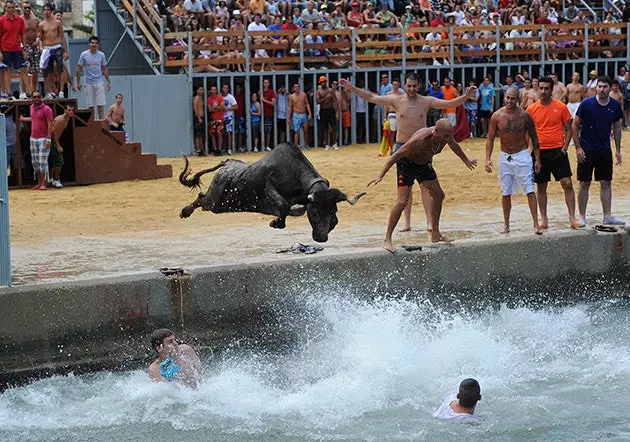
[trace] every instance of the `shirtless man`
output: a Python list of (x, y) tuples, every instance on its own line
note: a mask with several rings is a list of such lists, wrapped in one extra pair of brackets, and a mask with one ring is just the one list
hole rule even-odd
[[(527, 94), (522, 96), (521, 106), (525, 109), (535, 102), (539, 100), (540, 96), (539, 84), (537, 83), (539, 82), (537, 78), (531, 79), (531, 88), (527, 92)], [(526, 82), (527, 85), (527, 79)]]
[[(71, 89), (76, 92), (77, 90), (74, 84), (73, 78), (70, 73), (67, 66), (67, 62), (63, 62), (63, 72), (60, 76), (59, 83), (55, 85), (60, 92), (60, 97), (63, 98), (63, 94), (62, 93), (66, 84), (69, 84)], [(63, 17), (63, 13), (57, 10), (54, 14), (55, 19), (62, 22)]]
[(157, 352), (157, 359), (148, 367), (148, 375), (153, 381), (160, 382), (171, 382), (175, 381), (191, 387), (196, 387), (200, 380), (203, 372), (203, 367), (199, 358), (193, 348), (185, 344), (178, 344), (173, 332), (167, 329), (156, 329), (151, 336), (151, 347)]
[(204, 125), (205, 108), (204, 103), (204, 91), (203, 86), (197, 86), (196, 93), (193, 99), (193, 120), (194, 142), (195, 154), (201, 157), (204, 153), (204, 147), (203, 143), (205, 130)]
[(64, 162), (63, 154), (64, 150), (60, 142), (60, 138), (74, 114), (74, 104), (70, 103), (65, 106), (65, 112), (53, 119), (52, 126), (52, 132), (49, 158), (52, 166), (51, 172), (52, 184), (55, 188), (62, 188), (63, 186), (60, 180), (60, 175)]
[[(566, 102), (572, 118), (574, 118), (580, 105), (581, 101), (585, 98), (586, 90), (580, 82), (580, 74), (576, 72), (572, 73), (572, 83), (567, 86), (565, 92), (564, 101)], [(573, 140), (572, 138), (570, 145), (574, 144)]]
[(586, 98), (597, 95), (597, 80), (599, 75), (597, 71), (593, 70), (589, 72), (589, 80), (586, 85), (586, 91), (585, 98)]
[(123, 95), (119, 93), (115, 97), (115, 103), (109, 107), (106, 117), (106, 119), (109, 125), (110, 131), (115, 132), (125, 132), (124, 125), (126, 124), (125, 115), (125, 109), (122, 104), (123, 102)]
[(40, 69), (40, 62), (41, 50), (39, 46), (38, 33), (38, 28), (39, 20), (32, 12), (32, 5), (28, 2), (22, 2), (23, 19), (25, 23), (24, 50), (26, 56), (26, 60), (29, 64), (26, 75), (21, 78), (22, 86), (22, 90), (26, 92), (28, 98), (32, 92), (37, 89), (38, 85)]
[[(385, 106), (384, 108), (386, 117), (389, 122), (390, 130), (390, 137), (389, 144), (393, 146), (396, 139), (397, 126), (396, 121), (396, 114), (395, 110)], [(385, 95), (403, 95), (404, 93), (402, 89), (400, 89), (400, 79), (392, 79), (392, 90)]]
[(338, 90), (338, 96), (340, 99), (340, 103), (341, 115), (343, 134), (342, 141), (344, 146), (350, 145), (350, 128), (352, 124), (351, 117), (351, 92), (344, 89)]
[(289, 96), (288, 111), (288, 124), (293, 126), (294, 132), (294, 143), (299, 146), (300, 129), (302, 130), (304, 135), (305, 148), (310, 149), (308, 142), (308, 120), (310, 120), (312, 116), (309, 102), (305, 93), (300, 91), (300, 86), (296, 82), (293, 87), (293, 93)]
[(565, 93), (566, 87), (562, 82), (558, 81), (557, 77), (555, 73), (550, 73), (549, 76), (553, 81), (552, 98), (560, 101), (565, 102)]
[(610, 97), (616, 100), (622, 105), (622, 110), (623, 108), (623, 104), (624, 98), (619, 87), (619, 83), (617, 79), (613, 79), (615, 80), (612, 80), (612, 87), (610, 93)]
[[(395, 111), (397, 131), (396, 140), (396, 149), (400, 148), (419, 129), (426, 127), (427, 113), (431, 108), (442, 109), (457, 107), (464, 104), (467, 99), (475, 95), (476, 87), (469, 88), (465, 94), (452, 100), (444, 100), (429, 96), (418, 95), (419, 77), (414, 73), (408, 73), (405, 80), (405, 94), (399, 95), (378, 95), (366, 90), (360, 89), (354, 86), (348, 81), (344, 79), (340, 80), (341, 86), (357, 95), (368, 102), (379, 105), (387, 106), (389, 111)], [(427, 221), (427, 231), (431, 232), (433, 228), (431, 217), (433, 212), (432, 207), (432, 199), (427, 189), (422, 185), (422, 199)], [(410, 199), (411, 192), (405, 192)]]
[[(492, 115), (489, 126), (488, 138), (486, 144), (486, 161), (485, 170), (490, 173), (493, 171), (492, 154), (496, 135), (499, 131), (501, 149), (498, 162), (499, 181), (502, 194), (502, 206), (504, 218), (504, 230), (500, 233), (508, 233), (510, 229), (511, 195), (518, 194), (518, 188), (527, 195), (528, 204), (533, 221), (534, 234), (543, 234), (538, 224), (537, 203), (535, 191), (534, 172), (539, 173), (541, 165), (540, 160), (540, 148), (536, 131), (532, 118), (523, 108), (518, 106), (519, 96), (519, 90), (515, 87), (509, 87), (505, 94), (505, 105)], [(535, 159), (533, 160), (528, 148), (528, 134), (532, 144), (532, 153)]]
[(332, 143), (336, 149), (338, 149), (337, 138), (337, 127), (336, 122), (339, 117), (338, 112), (338, 105), (335, 94), (332, 88), (328, 87), (326, 76), (322, 75), (318, 79), (319, 85), (316, 94), (316, 102), (320, 107), (319, 115), (320, 117), (319, 121), (322, 126), (324, 143), (326, 151), (330, 150)]
[(397, 165), (398, 185), (398, 198), (390, 213), (384, 244), (384, 248), (391, 252), (395, 251), (392, 242), (392, 234), (407, 204), (411, 187), (416, 181), (427, 190), (432, 200), (432, 217), (433, 227), (431, 238), (431, 242), (451, 242), (440, 233), (439, 224), (443, 201), (445, 196), (432, 165), (432, 160), (434, 156), (440, 153), (447, 143), (451, 149), (464, 163), (470, 170), (474, 169), (477, 163), (476, 159), (470, 160), (453, 137), (454, 132), (453, 125), (445, 118), (441, 118), (434, 127), (418, 129), (393, 155), (389, 156), (384, 167), (377, 177), (368, 183), (368, 187), (373, 184), (378, 184), (393, 165)]
[[(45, 19), (38, 24), (38, 37), (40, 41), (40, 47), (42, 50), (44, 81), (45, 89), (48, 97), (55, 98), (58, 92), (61, 92), (60, 96), (63, 97), (63, 92), (56, 90), (56, 84), (61, 84), (61, 75), (64, 69), (64, 61), (69, 60), (69, 54), (68, 47), (64, 32), (62, 23), (53, 16), (54, 6), (47, 2), (43, 7)], [(42, 67), (41, 61), (39, 66)]]

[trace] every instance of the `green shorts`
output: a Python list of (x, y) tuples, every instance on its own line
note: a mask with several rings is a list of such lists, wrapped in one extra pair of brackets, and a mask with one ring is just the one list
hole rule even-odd
[(51, 168), (57, 168), (57, 167), (61, 168), (64, 164), (64, 162), (63, 153), (58, 152), (56, 144), (53, 140), (51, 143), (49, 157)]

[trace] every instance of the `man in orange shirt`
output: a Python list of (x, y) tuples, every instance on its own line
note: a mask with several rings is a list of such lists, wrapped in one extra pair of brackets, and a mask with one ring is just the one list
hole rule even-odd
[[(450, 78), (446, 77), (442, 89), (444, 96), (444, 100), (448, 101), (457, 98), (459, 95), (455, 87), (451, 83)], [(443, 110), (444, 114), (444, 117), (447, 118), (453, 127), (456, 127), (456, 108), (447, 108)]]
[(548, 227), (547, 204), (547, 186), (552, 174), (557, 182), (558, 180), (563, 188), (569, 215), (571, 228), (585, 227), (575, 217), (575, 194), (571, 178), (572, 174), (567, 152), (572, 135), (572, 117), (566, 105), (560, 101), (552, 98), (553, 79), (547, 77), (539, 79), (540, 99), (528, 107), (527, 111), (533, 119), (540, 145), (540, 155), (541, 167), (539, 172), (534, 176), (537, 187), (537, 197), (541, 218), (539, 225), (543, 229)]
[(216, 85), (212, 85), (210, 88), (210, 93), (207, 99), (207, 107), (210, 114), (210, 119), (208, 128), (213, 150), (215, 156), (221, 155), (223, 146), (224, 115), (225, 107), (223, 96), (217, 93), (218, 89)]

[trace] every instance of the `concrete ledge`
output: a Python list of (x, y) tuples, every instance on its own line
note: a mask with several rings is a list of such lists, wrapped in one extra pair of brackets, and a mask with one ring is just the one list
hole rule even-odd
[[(389, 253), (384, 251), (293, 259), (280, 262), (209, 267), (184, 276), (166, 277), (157, 272), (129, 277), (106, 278), (101, 280), (0, 289), (0, 300), (3, 310), (0, 328), (0, 387), (15, 380), (18, 376), (97, 366), (124, 368), (152, 357), (146, 337), (155, 327), (172, 327), (183, 339), (219, 348), (235, 339), (280, 342), (291, 341), (304, 322), (302, 299), (307, 294), (347, 293), (352, 296), (426, 297), (444, 306), (467, 302), (482, 307), (500, 302), (521, 303), (537, 297), (555, 297), (568, 300), (608, 295), (628, 289), (627, 267), (630, 260), (630, 240), (626, 230), (611, 235), (590, 230), (556, 235), (428, 246), (423, 251)], [(279, 321), (279, 315), (292, 320)]]

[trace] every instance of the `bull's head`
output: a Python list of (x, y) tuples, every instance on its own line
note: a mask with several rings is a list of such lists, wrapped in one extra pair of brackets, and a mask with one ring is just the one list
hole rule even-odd
[(319, 242), (326, 242), (328, 239), (328, 233), (333, 230), (338, 223), (338, 220), (336, 215), (338, 202), (346, 201), (353, 206), (366, 193), (364, 192), (359, 194), (350, 200), (346, 194), (334, 188), (314, 192), (296, 199), (293, 203), (303, 205), (306, 207), (307, 216), (312, 227), (312, 236), (314, 241)]

